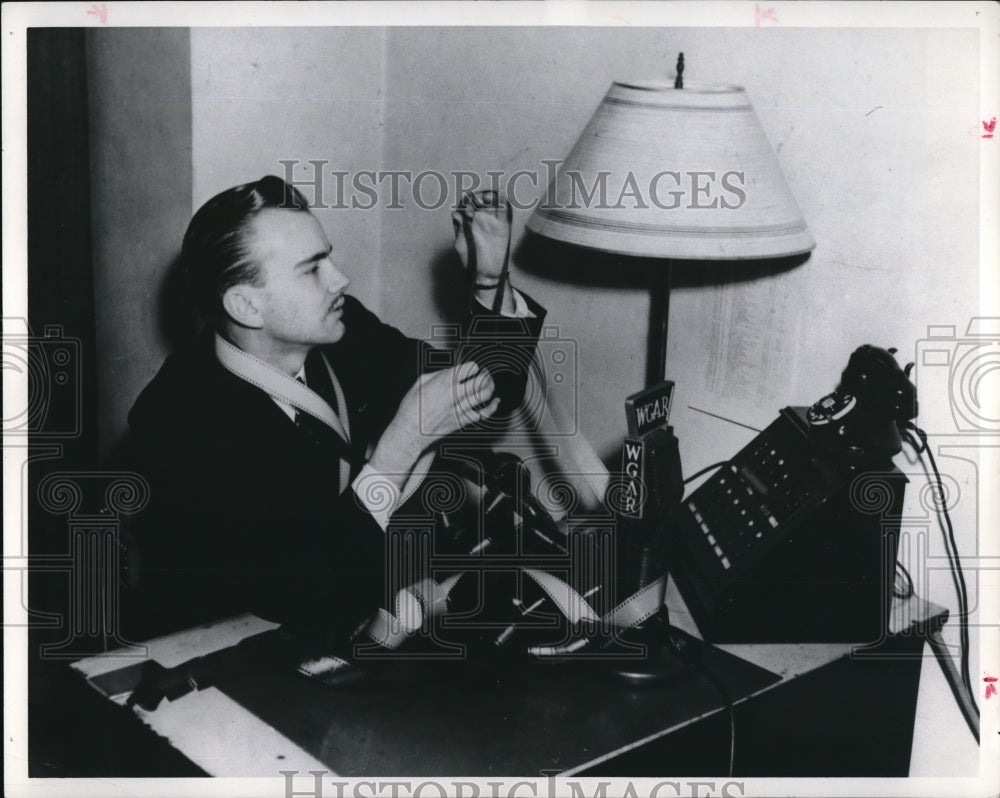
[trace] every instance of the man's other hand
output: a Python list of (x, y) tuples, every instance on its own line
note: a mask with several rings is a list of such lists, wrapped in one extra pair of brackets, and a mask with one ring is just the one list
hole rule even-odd
[(455, 367), (421, 375), (403, 398), (395, 416), (380, 440), (370, 461), (373, 468), (385, 474), (406, 474), (426, 448), (441, 438), (493, 416), (499, 405), (499, 397), (494, 397), (495, 385), (489, 371), (481, 368), (474, 361), (467, 361)]
[(422, 435), (435, 440), (490, 417), (495, 411), (499, 403), (499, 397), (494, 397), (495, 384), (488, 370), (480, 368), (475, 361), (467, 361), (450, 369), (422, 375), (401, 403), (400, 412), (414, 393), (419, 405), (419, 430)]
[(492, 190), (484, 190), (467, 194), (452, 215), (455, 237), (454, 246), (464, 268), (471, 272), (470, 276), (476, 285), (496, 285), (499, 281), (507, 254), (510, 230), (506, 200), (502, 193)]

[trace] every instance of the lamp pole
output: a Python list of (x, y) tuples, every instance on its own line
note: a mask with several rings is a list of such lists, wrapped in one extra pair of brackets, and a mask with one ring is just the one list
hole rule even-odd
[(654, 268), (650, 286), (650, 303), (646, 371), (646, 387), (651, 387), (665, 379), (665, 360), (667, 352), (667, 344), (671, 282), (672, 261), (666, 258), (661, 268)]
[[(650, 319), (647, 348), (646, 387), (651, 387), (665, 379), (665, 360), (667, 352), (667, 341), (669, 317), (669, 303), (671, 287), (671, 272), (672, 264), (670, 259), (665, 259), (661, 269), (654, 269), (650, 287)], [(675, 69), (676, 74), (674, 88), (683, 90), (684, 54), (679, 52)]]

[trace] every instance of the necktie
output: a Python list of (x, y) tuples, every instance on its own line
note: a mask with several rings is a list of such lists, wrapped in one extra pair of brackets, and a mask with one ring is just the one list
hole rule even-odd
[(313, 350), (307, 357), (305, 363), (306, 384), (329, 404), (335, 413), (339, 414), (338, 404), (334, 387), (329, 372), (322, 354), (317, 350)]
[[(342, 442), (338, 435), (324, 423), (302, 411), (296, 410), (295, 424), (305, 432), (315, 446), (321, 446), (325, 442), (338, 444), (337, 448), (350, 464), (350, 478), (353, 479), (357, 474), (363, 461), (354, 447)], [(337, 397), (325, 360), (318, 350), (313, 350), (307, 357), (305, 363), (305, 380), (299, 379), (326, 401), (336, 414), (340, 415)]]
[[(305, 364), (305, 380), (300, 375), (297, 379), (319, 395), (333, 410), (336, 415), (339, 409), (335, 391), (328, 371), (321, 355), (315, 350), (307, 356)], [(325, 440), (329, 440), (328, 436), (336, 436), (336, 433), (325, 424), (302, 410), (296, 410), (295, 422), (297, 427), (305, 431), (315, 446), (319, 446)]]

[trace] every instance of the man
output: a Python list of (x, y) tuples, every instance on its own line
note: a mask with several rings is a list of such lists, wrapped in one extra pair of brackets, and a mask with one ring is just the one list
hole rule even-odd
[[(444, 437), (514, 408), (525, 388), (525, 370), (480, 368), (473, 359), (433, 372), (427, 346), (382, 323), (346, 292), (350, 282), (323, 230), (296, 189), (274, 176), (219, 193), (194, 215), (184, 239), (182, 257), (208, 328), (191, 346), (170, 355), (129, 414), (131, 466), (151, 483), (151, 501), (136, 525), (143, 595), (138, 626), (146, 634), (246, 610), (292, 626), (321, 627), (324, 635), (343, 640), (384, 603), (385, 531), (390, 516), (417, 484), (436, 443)], [(457, 252), (472, 277), (474, 296), (467, 325), (475, 322), (476, 335), (520, 339), (533, 349), (545, 310), (505, 284), (510, 221), (498, 197), (487, 193), (454, 214)]]

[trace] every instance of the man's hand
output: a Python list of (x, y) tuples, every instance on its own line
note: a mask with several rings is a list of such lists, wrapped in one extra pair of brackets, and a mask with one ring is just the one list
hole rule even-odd
[(488, 418), (496, 412), (500, 399), (493, 396), (495, 389), (493, 380), (488, 371), (479, 367), (475, 362), (469, 361), (452, 368), (422, 375), (405, 395), (396, 413), (379, 442), (370, 461), (372, 468), (387, 476), (408, 474), (423, 451), (434, 442), (458, 430)]
[(499, 402), (499, 397), (494, 398), (495, 387), (493, 379), (488, 370), (482, 369), (474, 361), (467, 361), (451, 369), (422, 375), (404, 398), (399, 413), (408, 412), (413, 401), (418, 404), (420, 434), (426, 438), (436, 440), (491, 416)]
[(471, 192), (464, 197), (459, 208), (451, 213), (455, 234), (454, 247), (458, 254), (464, 268), (471, 272), (470, 276), (476, 285), (496, 286), (499, 281), (508, 252), (510, 233), (510, 225), (506, 200), (500, 192), (490, 190)]

